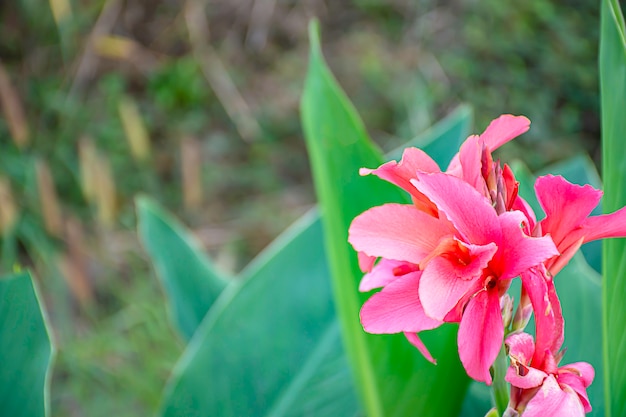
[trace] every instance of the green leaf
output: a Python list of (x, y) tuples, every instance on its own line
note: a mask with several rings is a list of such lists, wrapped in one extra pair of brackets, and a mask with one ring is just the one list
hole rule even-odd
[(431, 365), (400, 335), (370, 335), (363, 332), (357, 312), (368, 295), (357, 293), (358, 283), (362, 276), (357, 263), (356, 255), (347, 242), (349, 224), (356, 215), (369, 208), (386, 202), (407, 201), (405, 195), (398, 188), (376, 178), (358, 176), (359, 167), (376, 167), (382, 163), (381, 155), (368, 138), (364, 127), (355, 110), (337, 84), (325, 63), (320, 50), (317, 23), (312, 23), (310, 27), (311, 48), (309, 65), (301, 107), (302, 121), (312, 166), (314, 180), (323, 218), (325, 245), (333, 280), (333, 290), (344, 341), (361, 399), (369, 416), (443, 415), (458, 415), (468, 379), (459, 362), (456, 343), (456, 327), (446, 326), (424, 335), (424, 341), (438, 361), (438, 366)]
[(137, 197), (136, 202), (138, 221), (138, 231), (142, 242), (153, 263), (159, 277), (166, 291), (171, 304), (173, 318), (183, 336), (189, 340), (209, 309), (227, 284), (227, 280), (220, 276), (193, 236), (176, 220), (165, 212), (153, 201), (146, 197)]
[[(601, 126), (602, 130), (604, 194), (603, 208), (605, 212), (612, 212), (626, 205), (626, 166), (625, 162), (626, 148), (626, 119), (624, 110), (626, 106), (626, 28), (618, 0), (603, 0), (601, 6), (600, 51), (599, 61), (601, 102)], [(626, 311), (623, 304), (623, 298), (626, 293), (626, 239), (608, 239), (603, 242), (603, 326), (604, 332), (603, 347), (605, 374), (605, 388), (606, 416), (626, 415), (626, 368), (623, 363), (626, 356)]]
[(24, 273), (0, 279), (0, 355), (2, 362), (0, 369), (0, 415), (16, 417), (35, 417), (48, 415), (48, 388), (49, 370), (53, 352), (43, 313), (31, 277), (28, 273)]
[(197, 331), (177, 366), (169, 383), (161, 412), (162, 416), (297, 416), (308, 415), (351, 416), (358, 415), (359, 407), (342, 347), (332, 302), (326, 259), (321, 245), (322, 237), (321, 223), (316, 212), (311, 212), (283, 234), (242, 273), (242, 279), (224, 291)]

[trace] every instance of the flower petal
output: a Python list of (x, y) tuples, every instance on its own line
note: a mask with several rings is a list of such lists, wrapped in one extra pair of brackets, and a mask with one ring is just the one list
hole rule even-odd
[[(529, 128), (530, 124), (530, 120), (523, 116), (515, 116), (506, 114), (492, 121), (483, 133), (479, 137), (487, 148), (488, 153), (493, 151), (514, 138), (526, 132)], [(446, 173), (459, 177), (463, 177), (463, 172), (460, 160), (460, 154), (456, 154), (452, 159), (446, 171)], [(478, 136), (472, 135), (460, 146), (463, 147), (467, 141)]]
[(492, 258), (497, 249), (494, 243), (482, 246), (474, 245), (466, 245), (469, 255), (470, 261), (459, 264), (447, 256), (437, 256), (429, 262), (424, 270), (419, 288), (419, 295), (426, 314), (441, 321), (457, 304), (475, 285), (475, 280), (482, 275), (482, 271)]
[(482, 291), (469, 301), (461, 320), (458, 335), (458, 342), (460, 358), (469, 376), (476, 380), (490, 385), (492, 380), (489, 370), (496, 358), (501, 347), (504, 333), (498, 294), (496, 289), (495, 291)]
[[(583, 407), (586, 414), (592, 410), (592, 408), (588, 396), (586, 388), (590, 385), (591, 382), (587, 383), (585, 379), (589, 378), (593, 379), (594, 373), (593, 368), (589, 364), (583, 362), (567, 365), (559, 369), (557, 379), (560, 386), (566, 385), (576, 392)], [(586, 372), (586, 378), (581, 374), (579, 374), (578, 366), (581, 364), (591, 369), (591, 373)], [(571, 368), (575, 373), (569, 372)]]
[(416, 333), (405, 332), (404, 334), (408, 341), (419, 350), (426, 359), (432, 363), (436, 365), (436, 360), (432, 356), (424, 344)]
[(506, 381), (519, 388), (526, 389), (534, 388), (540, 386), (547, 375), (545, 372), (534, 368), (529, 365), (534, 353), (534, 342), (532, 336), (526, 333), (511, 334), (505, 342), (508, 347), (509, 355), (511, 359), (511, 364), (507, 371), (505, 378)]
[(500, 279), (508, 279), (516, 277), (526, 270), (543, 262), (559, 254), (558, 250), (549, 236), (537, 238), (526, 236), (522, 229), (523, 225), (527, 220), (526, 216), (521, 212), (515, 211), (502, 213), (498, 218), (502, 231), (502, 240), (499, 244), (499, 249), (498, 253), (495, 257), (492, 269), (499, 275)]
[[(383, 287), (408, 272), (412, 272), (418, 270), (417, 266), (403, 261), (397, 261), (385, 259), (383, 258), (372, 268), (370, 272), (364, 275), (359, 286), (359, 291), (366, 292), (376, 288)], [(407, 272), (402, 273), (398, 273), (399, 270)]]
[(350, 227), (348, 240), (357, 251), (361, 251), (368, 255), (409, 262), (417, 264), (435, 248), (440, 238), (453, 232), (447, 222), (424, 213), (410, 205), (392, 204), (385, 205), (371, 208), (354, 219)]
[(523, 116), (516, 116), (508, 114), (505, 114), (492, 121), (480, 137), (484, 142), (489, 151), (493, 151), (518, 136), (519, 136), (529, 130), (530, 124), (530, 120)]
[(390, 161), (375, 169), (362, 168), (359, 173), (363, 175), (373, 174), (393, 184), (398, 186), (411, 194), (417, 207), (421, 210), (431, 214), (436, 213), (432, 204), (423, 194), (418, 191), (411, 185), (410, 180), (415, 178), (418, 171), (425, 172), (440, 172), (440, 168), (434, 160), (422, 150), (414, 147), (405, 148), (400, 162)]
[(549, 233), (557, 246), (561, 250), (561, 243), (573, 230), (577, 229), (590, 214), (600, 201), (602, 192), (589, 185), (582, 186), (570, 183), (561, 176), (546, 175), (537, 179), (535, 185), (535, 190), (540, 204), (547, 216), (541, 222), (542, 231), (544, 235)]
[(488, 200), (471, 186), (463, 180), (448, 174), (438, 173), (429, 174), (423, 173), (418, 173), (418, 180), (412, 180), (413, 185), (433, 202), (437, 207), (452, 223), (456, 228), (464, 241), (482, 245), (492, 242), (500, 243), (501, 235), (496, 213)]
[(531, 335), (527, 333), (515, 333), (508, 336), (505, 343), (509, 347), (508, 351), (510, 356), (513, 357), (526, 364), (529, 364), (535, 350), (534, 341)]
[(541, 388), (528, 403), (523, 414), (524, 417), (543, 417), (547, 416), (554, 417), (583, 417), (585, 413), (582, 405), (577, 394), (570, 388), (566, 386), (562, 389), (557, 382), (554, 376), (550, 375), (545, 379)]
[(427, 172), (440, 172), (440, 168), (432, 158), (421, 149), (413, 147), (409, 147), (404, 150), (401, 161), (399, 163), (395, 161), (390, 161), (375, 169), (362, 168), (359, 174), (364, 175), (372, 174), (404, 189), (409, 192), (413, 192), (415, 188), (410, 185), (410, 180), (415, 178), (418, 171)]
[(510, 210), (514, 210), (521, 211), (525, 216), (528, 221), (529, 222), (527, 226), (524, 230), (529, 236), (534, 229), (537, 222), (535, 214), (532, 208), (523, 198), (518, 195), (513, 202)]
[(438, 327), (442, 322), (429, 317), (425, 314), (418, 296), (418, 289), (421, 272), (414, 272), (405, 275), (385, 286), (382, 291), (375, 294), (364, 303), (360, 313), (361, 322), (366, 332), (378, 334), (386, 334), (404, 332), (416, 333), (420, 331)]
[(524, 289), (528, 295), (534, 310), (536, 331), (535, 346), (535, 352), (532, 360), (533, 366), (540, 369), (549, 370), (545, 368), (547, 357), (546, 353), (556, 354), (562, 345), (563, 341), (564, 322), (559, 299), (558, 299), (552, 278), (547, 275), (544, 267), (533, 268), (521, 274), (522, 284)]
[(583, 221), (582, 226), (584, 238), (584, 243), (603, 238), (624, 237), (626, 236), (626, 206), (614, 213), (589, 217)]
[(377, 257), (373, 256), (369, 256), (362, 252), (358, 252), (358, 258), (359, 266), (362, 272), (370, 272), (372, 269), (374, 265), (377, 258)]
[(483, 163), (482, 159), (483, 155), (484, 143), (478, 136), (474, 135), (469, 137), (461, 146), (459, 152), (459, 161), (462, 168), (462, 179), (473, 187), (481, 194), (488, 197), (488, 189), (482, 174)]
[(529, 389), (538, 387), (543, 383), (548, 374), (540, 370), (516, 362), (512, 362), (507, 371), (505, 378), (505, 380), (515, 387), (523, 389)]

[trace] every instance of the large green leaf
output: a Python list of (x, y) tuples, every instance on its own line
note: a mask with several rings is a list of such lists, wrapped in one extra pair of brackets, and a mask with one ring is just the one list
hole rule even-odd
[(0, 279), (0, 355), (2, 362), (0, 369), (0, 415), (15, 417), (34, 417), (48, 415), (48, 375), (53, 351), (43, 314), (31, 277), (27, 272), (17, 275)]
[[(617, 0), (603, 0), (601, 8), (601, 32), (599, 65), (600, 69), (601, 108), (603, 152), (604, 206), (605, 212), (612, 212), (626, 205), (626, 31), (623, 15)], [(605, 384), (606, 416), (626, 416), (626, 367), (623, 362), (626, 357), (626, 310), (623, 305), (623, 299), (626, 294), (626, 239), (611, 239), (603, 242), (603, 311)]]
[(325, 245), (333, 279), (333, 290), (344, 341), (360, 396), (368, 415), (375, 416), (438, 415), (457, 415), (468, 380), (459, 362), (455, 340), (456, 332), (455, 326), (445, 326), (423, 337), (440, 365), (432, 366), (400, 335), (371, 335), (364, 333), (359, 321), (358, 312), (367, 295), (357, 293), (358, 283), (361, 277), (354, 251), (347, 244), (348, 228), (352, 219), (361, 212), (375, 205), (393, 201), (407, 201), (399, 189), (375, 178), (358, 176), (359, 167), (375, 167), (382, 163), (381, 154), (368, 139), (365, 129), (356, 112), (337, 84), (325, 63), (320, 49), (316, 23), (312, 23), (310, 31), (311, 47), (309, 66), (301, 106), (301, 115), (311, 161), (315, 184), (323, 218)]
[(163, 416), (298, 416), (307, 415), (352, 416), (360, 413), (341, 343), (333, 306), (326, 262), (322, 246), (322, 227), (317, 212), (311, 212), (282, 235), (242, 273), (242, 280), (225, 290), (200, 326), (178, 364), (169, 383), (161, 412)]
[(167, 293), (175, 322), (181, 332), (187, 339), (191, 337), (211, 306), (225, 287), (227, 282), (216, 270), (202, 250), (199, 244), (179, 222), (159, 208), (157, 204), (146, 197), (139, 197), (136, 201), (138, 220), (138, 227), (139, 235), (147, 252), (150, 256), (159, 277)]

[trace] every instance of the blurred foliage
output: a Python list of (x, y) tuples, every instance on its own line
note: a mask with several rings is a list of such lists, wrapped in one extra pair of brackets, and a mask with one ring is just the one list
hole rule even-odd
[[(155, 410), (169, 370), (183, 347), (167, 323), (159, 282), (151, 275), (136, 236), (133, 198), (139, 191), (150, 195), (183, 218), (224, 270), (236, 271), (290, 223), (314, 204), (309, 168), (298, 116), (298, 103), (305, 75), (307, 46), (306, 25), (310, 17), (319, 16), (325, 36), (323, 45), (329, 65), (358, 109), (375, 141), (387, 151), (420, 133), (463, 101), (474, 105), (478, 131), (501, 112), (524, 113), (534, 121), (530, 132), (500, 152), (508, 158), (521, 155), (533, 170), (584, 149), (597, 157), (599, 132), (597, 73), (598, 4), (589, 0), (505, 2), (495, 0), (462, 2), (356, 0), (352, 2), (265, 2), (258, 0), (209, 1), (151, 0), (21, 1), (0, 4), (0, 147), (0, 229), (2, 233), (2, 270), (10, 272), (15, 263), (34, 267), (49, 308), (60, 351), (52, 382), (52, 416), (146, 415)], [(147, 158), (136, 154), (147, 136)]]

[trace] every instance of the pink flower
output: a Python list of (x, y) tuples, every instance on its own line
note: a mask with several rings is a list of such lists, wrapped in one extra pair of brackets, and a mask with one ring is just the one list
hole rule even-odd
[[(494, 164), (491, 152), (516, 137), (524, 133), (529, 129), (530, 121), (524, 116), (503, 115), (493, 121), (480, 136), (472, 135), (461, 145), (459, 153), (453, 158), (446, 172), (464, 180), (487, 198), (501, 205), (508, 203), (508, 210), (515, 204), (520, 207), (526, 203), (517, 202), (517, 185), (510, 169), (506, 165), (501, 170), (498, 164)], [(411, 185), (411, 180), (415, 180), (417, 172), (432, 173), (441, 171), (436, 162), (422, 150), (415, 148), (407, 148), (404, 152), (400, 162), (392, 161), (386, 163), (375, 169), (361, 168), (361, 175), (373, 174), (398, 186), (410, 193), (416, 206), (422, 211), (435, 215), (436, 210), (432, 203), (418, 190)], [(505, 211), (503, 207), (499, 212)]]
[(594, 378), (594, 368), (586, 362), (579, 362), (559, 367), (557, 365), (561, 355), (554, 356), (550, 350), (546, 352), (546, 359), (541, 366), (537, 366), (534, 360), (537, 348), (533, 342), (532, 336), (526, 333), (519, 333), (508, 336), (506, 343), (508, 347), (511, 364), (505, 378), (512, 386), (512, 394), (509, 406), (517, 411), (525, 417), (538, 417), (548, 415), (552, 417), (571, 417), (582, 416), (591, 411), (591, 407), (586, 390)]
[[(475, 379), (491, 383), (489, 371), (501, 346), (504, 332), (500, 308), (500, 297), (507, 289), (512, 278), (558, 254), (550, 237), (531, 238), (524, 234), (522, 227), (527, 217), (520, 211), (497, 213), (490, 200), (462, 179), (443, 173), (429, 173), (417, 172), (409, 181), (419, 193), (421, 205), (389, 204), (373, 208), (355, 218), (350, 228), (349, 240), (357, 251), (363, 252), (366, 257), (383, 257), (382, 261), (364, 278), (364, 282), (375, 281), (385, 287), (366, 302), (361, 312), (361, 319), (366, 331), (376, 333), (417, 332), (436, 327), (443, 322), (460, 322), (458, 338), (460, 357), (469, 375)], [(417, 340), (417, 346), (424, 352), (423, 344)], [(421, 206), (429, 207), (428, 211), (419, 210)], [(373, 284), (369, 283), (361, 286), (371, 288)], [(411, 272), (399, 275), (399, 270)]]
[(614, 213), (596, 216), (590, 216), (591, 212), (599, 203), (603, 193), (589, 185), (582, 186), (570, 183), (560, 176), (547, 175), (537, 179), (535, 186), (536, 193), (538, 200), (546, 214), (545, 218), (535, 227), (534, 236), (540, 236), (550, 234), (559, 251), (560, 255), (545, 263), (551, 275), (556, 275), (567, 263), (571, 259), (582, 244), (595, 240), (605, 238), (626, 236), (626, 208), (621, 209)]

